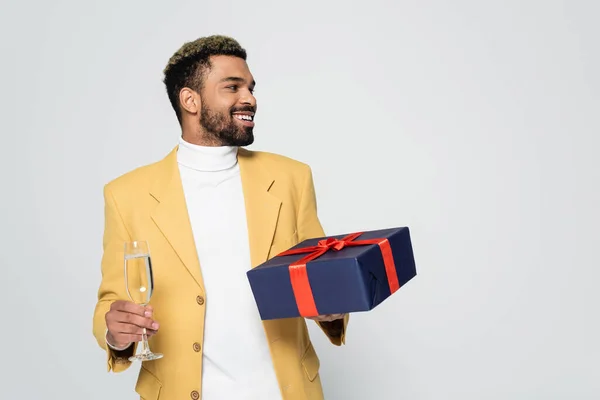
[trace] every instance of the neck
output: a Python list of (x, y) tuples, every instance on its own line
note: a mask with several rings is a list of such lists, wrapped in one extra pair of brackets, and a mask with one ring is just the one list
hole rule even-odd
[(214, 147), (223, 146), (223, 143), (212, 135), (208, 133), (200, 126), (196, 123), (191, 125), (187, 120), (182, 127), (182, 138), (187, 142), (195, 145), (209, 147)]
[(212, 172), (226, 170), (232, 168), (237, 164), (237, 152), (238, 148), (234, 146), (206, 145), (191, 143), (182, 137), (179, 141), (179, 145), (177, 155), (178, 163), (183, 166), (199, 171), (208, 171)]

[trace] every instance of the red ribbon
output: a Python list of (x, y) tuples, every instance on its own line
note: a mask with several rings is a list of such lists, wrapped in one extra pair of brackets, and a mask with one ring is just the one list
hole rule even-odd
[(377, 239), (358, 240), (354, 240), (364, 232), (359, 232), (350, 234), (340, 240), (332, 238), (320, 240), (316, 246), (288, 250), (276, 255), (281, 256), (309, 253), (311, 253), (294, 262), (289, 265), (289, 270), (292, 287), (299, 311), (301, 316), (308, 317), (316, 316), (320, 315), (316, 307), (309, 281), (306, 268), (307, 263), (321, 256), (331, 250), (339, 251), (348, 246), (379, 245), (382, 253), (385, 269), (390, 290), (392, 294), (397, 291), (400, 287), (392, 252), (388, 239), (376, 238)]

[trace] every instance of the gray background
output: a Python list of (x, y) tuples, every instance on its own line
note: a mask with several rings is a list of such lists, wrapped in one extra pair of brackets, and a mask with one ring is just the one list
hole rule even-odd
[(257, 141), (251, 148), (283, 153), (312, 165), (322, 221), (328, 234), (403, 225), (411, 227), (419, 276), (374, 312), (353, 315), (345, 348), (334, 348), (310, 325), (321, 360), (326, 399), (596, 399), (600, 397), (600, 355), (598, 227), (600, 223), (599, 101), (599, 1), (377, 1), (351, 2), (344, 1), (256, 2), (4, 1), (0, 12), (1, 76), (1, 287), (2, 399), (133, 399), (137, 366), (120, 375), (106, 374), (105, 357), (92, 338), (92, 315), (99, 281), (103, 216), (102, 184), (133, 168), (162, 158), (176, 143), (179, 129), (160, 79), (166, 60), (184, 41), (221, 32), (235, 37), (249, 50), (249, 65), (257, 80)]

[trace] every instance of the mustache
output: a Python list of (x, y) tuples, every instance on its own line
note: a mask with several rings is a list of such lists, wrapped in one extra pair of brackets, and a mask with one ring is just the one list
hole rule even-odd
[(255, 113), (256, 111), (256, 107), (250, 106), (249, 105), (247, 106), (235, 107), (231, 108), (231, 113), (238, 112), (251, 112)]

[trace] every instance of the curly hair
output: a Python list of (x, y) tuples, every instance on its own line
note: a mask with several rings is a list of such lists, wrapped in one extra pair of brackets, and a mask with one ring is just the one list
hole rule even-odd
[(180, 123), (181, 123), (181, 110), (179, 102), (179, 93), (183, 87), (188, 87), (198, 92), (202, 89), (205, 74), (211, 69), (210, 56), (225, 55), (239, 57), (245, 60), (247, 56), (246, 51), (235, 39), (221, 35), (214, 35), (212, 36), (202, 37), (190, 42), (186, 42), (183, 46), (172, 55), (163, 71), (164, 75), (164, 82), (169, 99)]

